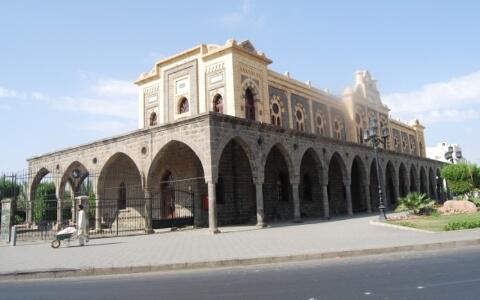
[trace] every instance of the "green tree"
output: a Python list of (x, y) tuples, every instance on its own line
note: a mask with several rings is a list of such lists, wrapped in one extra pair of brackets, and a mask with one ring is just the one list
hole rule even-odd
[(35, 198), (33, 202), (33, 215), (35, 223), (39, 223), (42, 221), (54, 221), (55, 219), (54, 215), (56, 215), (56, 202), (55, 187), (54, 183), (48, 182), (50, 183), (40, 183), (37, 187), (35, 194)]
[(4, 177), (0, 177), (0, 198), (11, 198), (15, 196), (20, 196), (22, 192), (22, 186), (16, 183), (13, 183), (11, 179), (7, 179)]
[(446, 165), (442, 168), (441, 173), (442, 177), (446, 179), (450, 190), (456, 194), (464, 194), (469, 192), (473, 190), (474, 188), (479, 186), (480, 174), (480, 169), (478, 166), (471, 164), (462, 163), (458, 164), (452, 164)]

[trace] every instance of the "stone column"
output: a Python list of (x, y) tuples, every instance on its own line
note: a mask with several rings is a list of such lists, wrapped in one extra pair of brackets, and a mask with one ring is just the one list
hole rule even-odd
[(372, 213), (372, 207), (370, 195), (370, 186), (369, 184), (365, 184), (363, 187), (363, 191), (366, 203), (368, 213)]
[(347, 206), (347, 212), (349, 216), (353, 216), (353, 210), (351, 194), (351, 184), (350, 180), (345, 180), (344, 183), (346, 196)]
[(63, 199), (59, 198), (57, 200), (57, 229), (61, 229), (63, 226)]
[(98, 196), (97, 196), (95, 200), (95, 230), (96, 232), (100, 232), (101, 230), (101, 215), (100, 204), (100, 200)]
[(150, 191), (147, 186), (144, 191), (145, 203), (145, 231), (148, 235), (154, 232), (153, 230), (152, 223), (152, 199), (150, 193)]
[(301, 222), (300, 206), (299, 191), (299, 184), (297, 183), (293, 183), (291, 184), (292, 188), (293, 201), (294, 209), (294, 217), (293, 221), (296, 222)]
[(398, 203), (398, 200), (400, 193), (399, 181), (397, 181), (396, 183), (395, 181), (394, 192), (394, 197), (392, 205), (393, 205)]
[(322, 197), (323, 203), (324, 217), (328, 219), (329, 217), (330, 219), (329, 208), (328, 190), (328, 189), (326, 184), (322, 184)]
[(209, 225), (209, 229), (211, 233), (215, 234), (220, 232), (217, 226), (217, 220), (216, 199), (216, 191), (215, 187), (216, 185), (215, 183), (210, 181), (211, 182), (207, 182), (208, 188), (208, 203)]
[(258, 183), (258, 181), (255, 185), (256, 189), (256, 200), (257, 218), (257, 222), (256, 226), (260, 228), (262, 228), (266, 227), (266, 224), (264, 220), (265, 216), (264, 215), (263, 192), (263, 183)]

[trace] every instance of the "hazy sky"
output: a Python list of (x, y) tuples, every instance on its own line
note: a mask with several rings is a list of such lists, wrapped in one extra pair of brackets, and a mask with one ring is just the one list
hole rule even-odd
[(310, 80), (317, 88), (329, 88), (332, 93), (340, 94), (345, 87), (352, 84), (355, 69), (368, 69), (377, 80), (384, 102), (392, 109), (391, 116), (407, 121), (418, 117), (426, 126), (427, 147), (444, 141), (461, 144), (468, 160), (480, 162), (478, 131), (480, 111), (480, 1), (222, 1), (47, 1), (5, 1), (0, 3), (0, 122), (3, 134), (0, 143), (0, 170), (16, 170), (27, 168), (25, 158), (135, 129), (137, 125), (137, 92), (132, 82), (140, 73), (150, 70), (155, 61), (201, 43), (223, 44), (228, 38), (250, 39), (257, 49), (263, 51), (274, 61), (270, 68), (282, 73), (288, 70), (293, 77), (302, 81)]

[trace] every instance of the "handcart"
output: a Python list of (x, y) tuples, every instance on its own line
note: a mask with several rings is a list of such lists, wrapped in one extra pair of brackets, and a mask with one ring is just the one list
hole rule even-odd
[(61, 243), (65, 243), (66, 242), (68, 246), (70, 245), (70, 241), (78, 239), (77, 230), (75, 227), (67, 227), (57, 233), (55, 239), (51, 242), (51, 246), (52, 248), (56, 248), (60, 247)]

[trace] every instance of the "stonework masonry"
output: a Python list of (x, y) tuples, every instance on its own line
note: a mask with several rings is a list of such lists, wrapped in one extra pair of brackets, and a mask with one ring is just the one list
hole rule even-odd
[[(34, 175), (28, 184), (31, 197), (42, 178), (52, 172), (63, 174), (54, 185), (60, 208), (67, 184), (78, 185), (70, 174), (75, 170), (82, 174), (81, 178), (96, 174), (91, 182), (97, 202), (126, 197), (126, 210), (134, 199), (145, 199), (144, 209), (138, 209), (146, 231), (150, 232), (163, 219), (175, 218), (182, 211), (192, 215), (196, 226), (209, 226), (212, 232), (218, 232), (217, 225), (256, 223), (260, 226), (279, 220), (299, 220), (303, 218), (344, 214), (351, 215), (364, 211), (370, 212), (378, 207), (378, 182), (382, 184), (388, 207), (394, 207), (398, 198), (411, 191), (423, 192), (436, 199), (442, 199), (438, 184), (441, 162), (425, 158), (424, 127), (417, 121), (410, 125), (390, 119), (388, 107), (382, 104), (375, 81), (366, 70), (356, 73), (355, 86), (346, 90), (341, 98), (292, 79), (289, 74), (281, 75), (266, 68), (272, 62), (248, 41), (238, 43), (232, 39), (223, 46), (201, 45), (156, 63), (152, 71), (142, 74), (136, 82), (139, 86), (139, 130), (129, 133), (28, 159), (29, 172)], [(380, 173), (375, 173), (372, 147), (363, 143), (362, 135), (371, 117), (375, 118), (380, 126), (389, 127), (390, 135), (387, 145), (379, 153)], [(173, 204), (175, 195), (169, 193), (174, 185), (176, 191), (192, 195), (192, 207)], [(103, 212), (97, 211), (99, 228)]]

